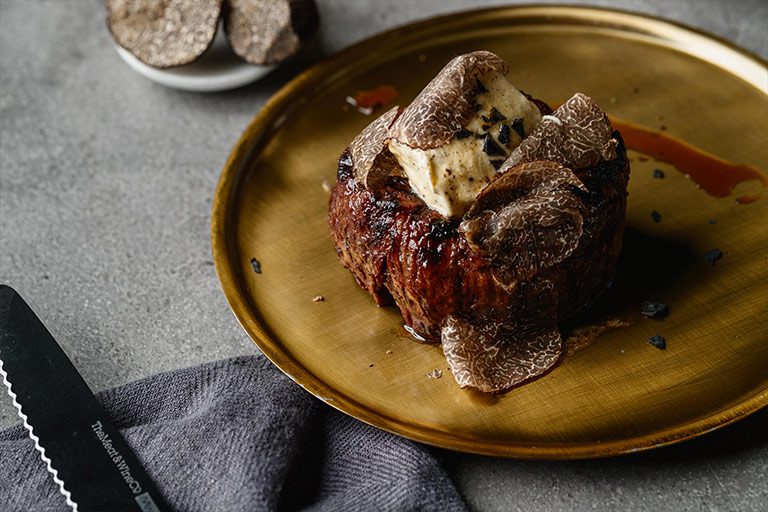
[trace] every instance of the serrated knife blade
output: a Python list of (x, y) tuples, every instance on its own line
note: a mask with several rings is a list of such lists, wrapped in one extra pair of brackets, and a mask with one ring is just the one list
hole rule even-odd
[(0, 285), (0, 374), (31, 438), (69, 506), (75, 511), (115, 512), (122, 511), (157, 512), (168, 509), (154, 485), (75, 367), (39, 319), (18, 293), (9, 286)]

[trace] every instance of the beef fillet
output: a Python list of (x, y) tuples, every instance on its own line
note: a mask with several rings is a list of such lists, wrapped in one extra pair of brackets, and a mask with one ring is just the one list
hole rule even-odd
[(485, 392), (504, 392), (550, 370), (561, 358), (562, 341), (557, 324), (587, 308), (604, 291), (613, 275), (622, 244), (629, 165), (621, 134), (612, 131), (606, 115), (587, 97), (579, 93), (554, 112), (540, 101), (534, 101), (543, 115), (541, 124), (513, 151), (500, 170), (462, 217), (445, 217), (431, 208), (412, 190), (386, 146), (393, 126), (402, 131), (402, 123), (395, 124), (403, 110), (396, 106), (373, 123), (357, 137), (339, 159), (338, 180), (330, 195), (328, 226), (341, 263), (352, 272), (359, 285), (371, 294), (378, 305), (397, 304), (407, 325), (431, 343), (440, 343), (456, 381), (463, 387), (473, 387)]

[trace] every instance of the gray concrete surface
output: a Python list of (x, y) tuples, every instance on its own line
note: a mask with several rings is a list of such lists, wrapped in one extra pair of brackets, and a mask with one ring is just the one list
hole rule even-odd
[[(99, 0), (1, 1), (0, 6), (0, 280), (17, 288), (41, 316), (94, 389), (106, 388), (161, 371), (256, 351), (231, 314), (220, 290), (210, 258), (209, 215), (212, 195), (221, 168), (234, 142), (255, 112), (276, 89), (319, 55), (312, 55), (254, 85), (228, 93), (203, 95), (177, 92), (150, 83), (130, 70), (118, 57), (103, 23), (103, 5)], [(765, 411), (725, 430), (679, 446), (630, 457), (593, 461), (547, 463), (503, 460), (447, 453), (443, 455), (468, 503), (478, 510), (768, 510), (768, 415)], [(383, 29), (439, 13), (509, 2), (456, 0), (318, 0), (323, 22), (318, 53), (330, 53)], [(768, 1), (611, 1), (591, 3), (653, 13), (709, 30), (766, 57), (768, 50)], [(8, 400), (0, 399), (0, 428), (17, 422)]]

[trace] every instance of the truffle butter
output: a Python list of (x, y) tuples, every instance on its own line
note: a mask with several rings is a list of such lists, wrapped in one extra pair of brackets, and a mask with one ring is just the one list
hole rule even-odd
[(479, 77), (478, 94), (474, 101), (477, 109), (453, 139), (439, 147), (426, 149), (413, 148), (394, 139), (389, 141), (388, 146), (408, 178), (412, 190), (430, 207), (446, 217), (461, 216), (471, 205), (482, 189), (487, 185), (501, 163), (522, 140), (518, 130), (527, 135), (539, 125), (542, 117), (537, 107), (510, 83), (504, 75), (495, 71)]

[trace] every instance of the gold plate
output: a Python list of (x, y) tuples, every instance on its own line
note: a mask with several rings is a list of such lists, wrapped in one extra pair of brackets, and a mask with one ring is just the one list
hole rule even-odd
[[(668, 132), (723, 158), (768, 169), (768, 69), (762, 60), (711, 36), (658, 19), (623, 12), (591, 8), (527, 6), (467, 12), (416, 23), (370, 38), (307, 70), (281, 89), (252, 120), (223, 169), (213, 207), (212, 240), (216, 269), (233, 312), (265, 355), (301, 386), (330, 405), (372, 425), (426, 443), (456, 450), (501, 456), (556, 459), (606, 456), (666, 445), (716, 429), (761, 408), (768, 402), (768, 227), (768, 196), (755, 182), (740, 184), (736, 194), (763, 193), (762, 200), (739, 205), (734, 197), (712, 198), (672, 167), (634, 157), (628, 208), (628, 229), (622, 266), (626, 281), (603, 306), (605, 312), (630, 319), (631, 326), (603, 334), (595, 343), (569, 356), (547, 376), (497, 398), (459, 389), (451, 376), (440, 348), (409, 341), (401, 329), (402, 317), (394, 307), (378, 308), (337, 260), (326, 225), (328, 195), (321, 183), (334, 183), (337, 158), (348, 143), (372, 118), (345, 107), (345, 96), (388, 83), (399, 90), (398, 103), (405, 105), (453, 55), (477, 49), (493, 50), (510, 63), (512, 83), (537, 97), (559, 103), (578, 90), (589, 94), (611, 114), (652, 128), (664, 124)], [(640, 302), (651, 299), (669, 303), (672, 312), (664, 321), (640, 318)], [(726, 254), (713, 268), (701, 255), (717, 246)], [(667, 337), (667, 350), (657, 350), (647, 340), (657, 332)], [(425, 377), (435, 368), (444, 370), (441, 379)], [(252, 271), (250, 259), (259, 259), (262, 274)], [(652, 170), (663, 168), (666, 179), (653, 179)], [(660, 224), (650, 220), (653, 209), (663, 215)]]

